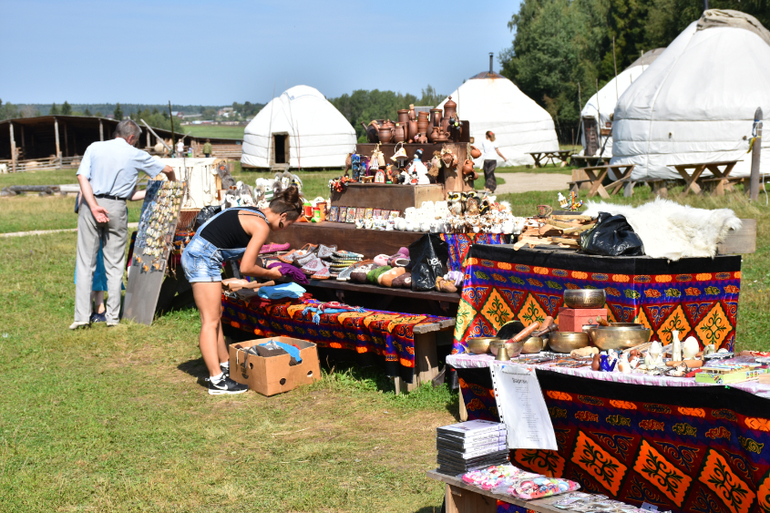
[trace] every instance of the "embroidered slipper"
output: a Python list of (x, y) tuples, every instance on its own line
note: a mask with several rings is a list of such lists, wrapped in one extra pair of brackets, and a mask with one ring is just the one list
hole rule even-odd
[(328, 268), (325, 267), (316, 273), (310, 276), (311, 279), (321, 280), (325, 280), (331, 278), (331, 274)]
[(318, 258), (317, 254), (311, 253), (306, 254), (298, 257), (294, 259), (294, 264), (301, 267)]
[(351, 273), (359, 266), (373, 263), (373, 260), (364, 260), (346, 268), (340, 272), (336, 279), (339, 281), (349, 281)]
[(304, 256), (315, 251), (318, 246), (313, 244), (307, 243), (302, 248), (295, 250), (290, 251), (287, 253), (279, 257), (282, 262), (292, 264), (290, 263), (294, 263), (295, 259), (299, 257)]
[(333, 256), (342, 259), (356, 259), (361, 260), (365, 256), (362, 254), (344, 250), (338, 250), (333, 252)]
[(323, 269), (328, 269), (324, 264), (318, 257), (314, 257), (314, 258), (301, 267), (301, 269), (305, 274), (309, 276), (315, 274), (319, 272)]
[(319, 258), (328, 260), (332, 257), (334, 253), (337, 249), (336, 245), (327, 246), (323, 244), (320, 244), (317, 253)]

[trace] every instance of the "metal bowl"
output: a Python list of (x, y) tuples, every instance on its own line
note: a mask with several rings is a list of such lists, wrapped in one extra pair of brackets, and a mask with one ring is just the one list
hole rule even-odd
[(609, 327), (598, 326), (587, 329), (587, 332), (593, 344), (601, 350), (616, 349), (627, 349), (647, 342), (651, 339), (652, 330), (646, 328), (609, 326)]
[(523, 344), (522, 353), (527, 354), (531, 354), (538, 353), (545, 348), (545, 342), (543, 337), (532, 336), (528, 338)]
[[(515, 343), (508, 341), (505, 342), (506, 352), (509, 358), (513, 358), (518, 356), (522, 353), (522, 349), (524, 345), (524, 342), (517, 342)], [(494, 344), (490, 344), (489, 351), (495, 356), (497, 356), (498, 349), (498, 345)]]
[(467, 342), (467, 346), (469, 351), (474, 354), (484, 354), (489, 352), (490, 344), (493, 342), (500, 341), (500, 339), (496, 337), (484, 337), (480, 338), (469, 339)]
[(560, 353), (569, 353), (573, 350), (588, 346), (590, 344), (590, 340), (588, 334), (581, 332), (559, 332), (557, 331), (550, 334), (548, 343), (552, 351)]
[(620, 328), (626, 328), (645, 329), (644, 325), (639, 323), (619, 322), (613, 322), (609, 323), (610, 328), (611, 327)]
[(606, 295), (604, 289), (566, 289), (563, 294), (564, 305), (568, 307), (577, 309), (600, 308), (606, 303)]

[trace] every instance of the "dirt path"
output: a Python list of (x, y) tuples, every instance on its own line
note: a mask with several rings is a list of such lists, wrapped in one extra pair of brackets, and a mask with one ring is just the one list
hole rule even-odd
[(540, 173), (501, 173), (496, 176), (504, 179), (506, 183), (499, 186), (495, 192), (498, 194), (515, 193), (520, 193), (532, 191), (565, 191), (569, 189), (568, 183), (571, 179), (571, 175), (562, 174)]

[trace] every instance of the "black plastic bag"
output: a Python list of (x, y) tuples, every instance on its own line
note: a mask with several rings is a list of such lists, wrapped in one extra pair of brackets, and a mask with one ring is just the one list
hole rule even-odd
[(441, 240), (440, 236), (436, 234), (427, 234), (409, 246), (410, 263), (412, 280), (412, 290), (417, 291), (435, 290), (437, 278), (444, 276), (447, 261), (449, 256), (448, 245), (445, 241)]
[(220, 212), (221, 212), (221, 206), (206, 206), (200, 210), (196, 217), (194, 228), (196, 230), (212, 217)]
[(580, 239), (581, 250), (585, 253), (596, 255), (613, 256), (627, 255), (631, 256), (644, 254), (643, 244), (640, 238), (622, 215), (614, 215), (604, 212), (600, 212), (595, 227), (581, 234)]

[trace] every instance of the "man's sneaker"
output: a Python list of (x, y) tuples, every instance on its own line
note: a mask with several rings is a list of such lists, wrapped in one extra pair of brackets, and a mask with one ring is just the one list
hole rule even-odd
[(76, 330), (80, 328), (82, 328), (90, 326), (90, 322), (77, 322), (77, 321), (72, 323), (69, 327), (70, 330)]
[(223, 376), (223, 378), (217, 382), (213, 382), (210, 378), (206, 378), (209, 395), (239, 394), (248, 391), (248, 387), (249, 386), (237, 383), (229, 378), (230, 377)]
[(106, 323), (106, 317), (105, 313), (101, 313), (101, 314), (97, 313), (93, 313), (90, 320), (91, 323)]

